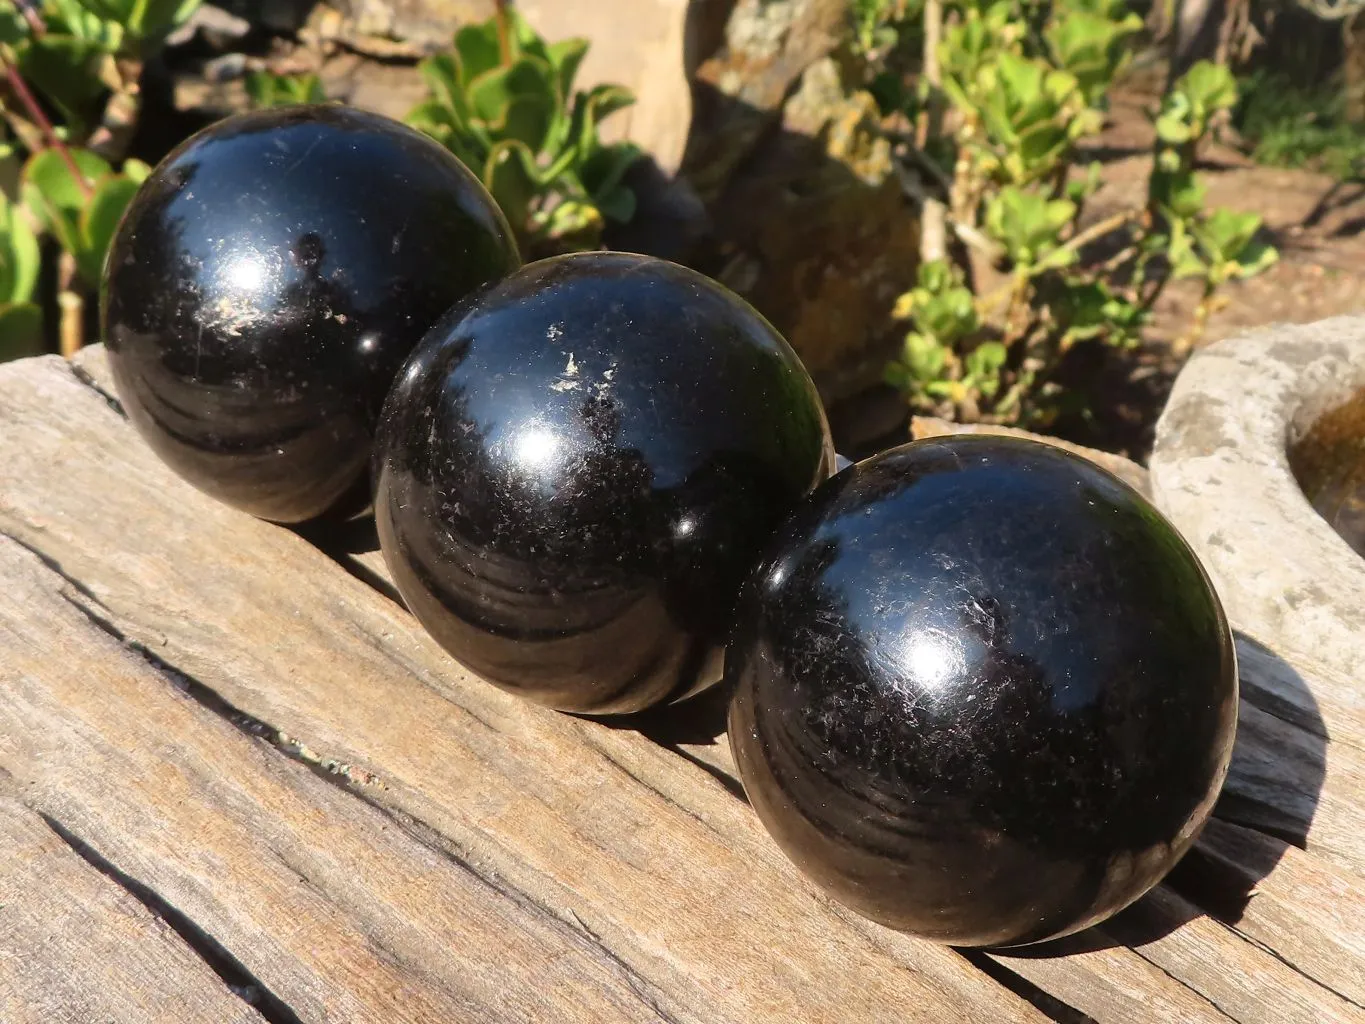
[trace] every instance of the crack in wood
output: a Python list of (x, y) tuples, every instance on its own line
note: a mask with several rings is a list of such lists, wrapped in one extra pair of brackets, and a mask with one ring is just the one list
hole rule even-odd
[(718, 766), (711, 764), (682, 747), (671, 743), (659, 743), (662, 748), (690, 763), (705, 772), (718, 782), (731, 796), (743, 803), (748, 804), (748, 798), (739, 780)]
[(1296, 965), (1292, 963), (1281, 954), (1256, 937), (1245, 932), (1232, 923), (1222, 922), (1230, 929), (1246, 941), (1260, 949), (1285, 966), (1314, 984), (1336, 996), (1352, 1007), (1365, 1010), (1365, 1004), (1315, 977), (1307, 974)]
[[(661, 1006), (662, 992), (615, 952), (571, 910), (567, 911), (571, 921), (523, 890), (510, 885), (474, 864), (469, 853), (457, 841), (415, 816), (384, 804), (358, 787), (365, 785), (387, 788), (367, 771), (368, 780), (357, 781), (350, 766), (318, 755), (298, 739), (289, 736), (280, 729), (236, 707), (213, 689), (156, 655), (140, 642), (130, 638), (109, 618), (70, 594), (60, 591), (59, 596), (83, 614), (91, 624), (142, 658), (177, 691), (247, 736), (263, 742), (283, 756), (309, 769), (312, 773), (378, 813), (409, 837), (499, 896), (543, 920), (574, 945), (606, 957), (641, 1003), (666, 1024), (684, 1024)], [(296, 1017), (266, 1018), (272, 1024), (294, 1024)], [(107, 612), (103, 605), (84, 587), (79, 592)], [(46, 558), (43, 563), (69, 582), (73, 582)], [(49, 826), (66, 840), (58, 825), (48, 820)], [(92, 865), (103, 870), (93, 859)]]
[(107, 390), (82, 366), (67, 362), (67, 366), (77, 381), (100, 396), (115, 413), (125, 420), (129, 418), (127, 413), (118, 397)]
[(1097, 1024), (1095, 1019), (1067, 1003), (993, 959), (983, 951), (965, 948), (956, 950), (963, 959), (1021, 998), (1027, 1001), (1057, 1024)]
[(178, 908), (144, 883), (118, 868), (54, 817), (37, 808), (31, 808), (64, 844), (89, 865), (130, 895), (174, 931), (195, 954), (218, 976), (233, 994), (252, 1007), (269, 1024), (304, 1024), (297, 1014), (225, 947)]
[(682, 1024), (680, 1019), (669, 1013), (660, 1006), (657, 998), (648, 990), (654, 987), (630, 965), (616, 953), (573, 911), (568, 912), (573, 921), (593, 945), (597, 949), (618, 967), (630, 988), (665, 1024)]
[[(1202, 1000), (1211, 1006), (1221, 1014), (1234, 1021), (1243, 1021), (1243, 1018), (1237, 1016), (1229, 1009), (1223, 1006), (1215, 999), (1203, 993), (1178, 976), (1149, 956), (1145, 955), (1140, 947), (1134, 946), (1133, 951), (1138, 957), (1187, 990), (1194, 998)], [(1257, 1022), (1243, 1022), (1243, 1024), (1257, 1024)]]
[(0, 529), (0, 537), (13, 542), (39, 560), (42, 564), (85, 598), (103, 606), (99, 598), (87, 585), (64, 569), (60, 561), (17, 535)]

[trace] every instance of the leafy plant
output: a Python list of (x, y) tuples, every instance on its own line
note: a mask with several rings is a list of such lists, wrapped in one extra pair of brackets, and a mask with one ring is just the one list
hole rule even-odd
[(22, 172), (22, 195), (35, 221), (53, 236), (72, 258), (79, 276), (90, 292), (98, 289), (106, 254), (121, 216), (140, 184), (151, 171), (147, 165), (135, 160), (127, 160), (121, 172), (115, 173), (107, 162), (95, 154), (83, 149), (69, 152), (84, 182), (78, 182), (61, 154), (56, 149), (44, 149), (30, 158)]
[(246, 91), (253, 107), (260, 109), (287, 105), (324, 103), (328, 99), (317, 74), (298, 75), (279, 75), (266, 71), (254, 71), (247, 75), (245, 82)]
[(22, 210), (0, 194), (0, 361), (36, 354), (41, 351), (41, 310), (34, 301), (41, 261), (40, 249), (36, 235), (25, 219)]
[[(87, 301), (97, 293), (106, 253), (124, 209), (151, 168), (123, 156), (139, 115), (141, 65), (163, 45), (168, 34), (191, 14), (201, 0), (44, 0), (41, 7), (19, 9), (11, 0), (0, 0), (0, 55), (5, 93), (0, 108), (10, 140), (2, 156), (17, 171), (15, 191), (0, 208), (0, 360), (28, 354), (42, 347), (42, 303), (37, 301), (42, 235), (55, 240), (58, 330), (62, 351), (69, 354), (83, 343)], [(57, 124), (51, 122), (46, 111), (56, 112)]]
[(634, 102), (630, 92), (616, 85), (600, 85), (588, 91), (574, 91), (573, 82), (589, 44), (576, 38), (547, 45), (514, 10), (502, 9), (492, 20), (458, 30), (451, 51), (427, 59), (421, 66), (430, 96), (409, 114), (409, 122), (438, 140), (480, 176), (517, 231), (524, 251), (533, 254), (598, 247), (605, 220), (628, 221), (635, 213), (635, 195), (622, 181), (626, 172), (642, 154), (629, 142), (606, 145), (597, 136), (601, 120)]
[[(0, 0), (0, 57), (58, 111), (65, 140), (90, 147), (110, 160), (122, 157), (140, 110), (139, 83), (144, 62), (162, 46), (167, 36), (193, 13), (202, 0), (43, 0), (40, 13), (32, 15), (43, 30), (37, 31), (12, 0)], [(31, 152), (40, 148), (45, 127), (11, 104), (4, 104), (5, 121)]]
[(1175, 278), (1197, 278), (1205, 287), (1188, 343), (1217, 305), (1222, 284), (1258, 273), (1273, 262), (1277, 253), (1259, 240), (1259, 216), (1204, 209), (1204, 192), (1194, 171), (1197, 148), (1220, 114), (1236, 103), (1236, 84), (1224, 67), (1198, 63), (1171, 89), (1154, 115), (1158, 141), (1146, 205), (1087, 223), (1084, 209), (1101, 182), (1099, 165), (1083, 166), (1079, 144), (1102, 127), (1107, 95), (1127, 61), (1142, 21), (1120, 0), (950, 0), (954, 15), (944, 27), (937, 55), (948, 114), (943, 132), (956, 143), (951, 164), (933, 158), (948, 147), (934, 141), (902, 152), (939, 184), (952, 228), (1004, 281), (987, 295), (974, 294), (960, 271), (943, 260), (925, 262), (916, 287), (897, 305), (896, 316), (912, 322), (901, 356), (886, 373), (916, 408), (966, 419), (1045, 426), (1082, 396), (1064, 394), (1057, 375), (1077, 344), (1135, 346), (1166, 283)]

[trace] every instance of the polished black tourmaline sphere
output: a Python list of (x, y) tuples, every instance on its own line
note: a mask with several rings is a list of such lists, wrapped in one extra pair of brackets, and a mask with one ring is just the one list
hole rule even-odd
[(1228, 767), (1235, 727), (1237, 684), (1232, 636), (1210, 581), (1182, 538), (1144, 498), (1099, 467), (1054, 447), (1019, 439), (963, 436), (912, 443), (879, 455), (833, 477), (779, 531), (741, 597), (725, 675), (734, 686), (730, 738), (745, 788), (760, 818), (790, 858), (831, 895), (873, 919), (924, 937), (958, 945), (1014, 945), (1061, 936), (1101, 921), (1148, 891), (1184, 853), (1210, 812)]
[(376, 448), (376, 517), (381, 545), (398, 589), (417, 618), (452, 655), (490, 681), (554, 708), (590, 713), (629, 712), (685, 695), (719, 679), (719, 652), (729, 628), (736, 592), (777, 523), (830, 472), (833, 459), (824, 415), (810, 378), (787, 343), (744, 301), (693, 271), (654, 258), (594, 252), (530, 264), (443, 319), (413, 355), (386, 403)]
[(430, 326), (456, 301), (520, 265), (512, 233), (491, 197), (455, 157), (427, 137), (384, 117), (338, 106), (301, 106), (228, 118), (189, 139), (159, 165), (137, 193), (110, 248), (102, 305), (103, 329), (119, 396), (136, 427), (170, 468), (217, 499), (273, 521), (302, 522), (355, 499), (363, 505), (372, 437), (383, 399), (403, 361)]

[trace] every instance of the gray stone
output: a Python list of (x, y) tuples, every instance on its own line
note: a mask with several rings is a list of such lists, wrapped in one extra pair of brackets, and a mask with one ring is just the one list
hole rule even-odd
[(1365, 690), (1355, 682), (1365, 660), (1365, 561), (1314, 510), (1291, 470), (1289, 452), (1324, 415), (1345, 405), (1365, 388), (1365, 317), (1342, 317), (1302, 326), (1277, 326), (1198, 350), (1180, 375), (1159, 424), (1149, 471), (1156, 503), (1193, 546), (1211, 575), (1232, 620), (1246, 636), (1279, 656), (1309, 684), (1308, 689), (1277, 696), (1293, 705), (1316, 699), (1329, 735), (1337, 724), (1358, 729), (1365, 721)]

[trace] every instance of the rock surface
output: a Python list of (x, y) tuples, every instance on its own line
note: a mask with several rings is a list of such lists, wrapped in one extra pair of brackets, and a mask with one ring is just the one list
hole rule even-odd
[(1289, 451), (1324, 415), (1342, 407), (1365, 388), (1365, 317), (1342, 317), (1302, 326), (1274, 327), (1212, 345), (1196, 353), (1179, 377), (1159, 424), (1150, 470), (1155, 499), (1200, 555), (1219, 589), (1231, 618), (1252, 638), (1276, 652), (1306, 678), (1321, 682), (1320, 696), (1342, 701), (1354, 716), (1365, 712), (1365, 696), (1357, 686), (1327, 688), (1326, 678), (1355, 679), (1365, 658), (1365, 563), (1312, 507), (1291, 470)]

